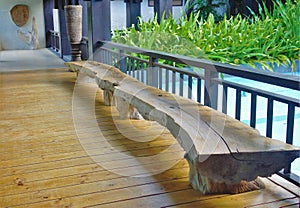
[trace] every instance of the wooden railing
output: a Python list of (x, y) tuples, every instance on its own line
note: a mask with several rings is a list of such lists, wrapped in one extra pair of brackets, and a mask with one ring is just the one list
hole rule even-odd
[(62, 58), (62, 46), (61, 41), (60, 32), (55, 31), (51, 30), (49, 31), (50, 33), (50, 48), (57, 53), (58, 53), (59, 57)]
[[(262, 98), (266, 99), (267, 105), (265, 136), (273, 138), (274, 112), (274, 103), (278, 102), (287, 106), (286, 125), (286, 135), (285, 142), (289, 144), (299, 144), (294, 135), (295, 129), (296, 112), (300, 110), (300, 103), (298, 99), (284, 95), (274, 93), (268, 90), (252, 87), (227, 80), (226, 77), (237, 77), (255, 81), (277, 87), (282, 87), (296, 93), (300, 90), (300, 82), (299, 77), (259, 70), (255, 70), (245, 67), (231, 65), (214, 62), (202, 59), (197, 59), (183, 56), (175, 55), (133, 47), (106, 41), (99, 41), (99, 47), (93, 55), (94, 60), (118, 67), (124, 72), (147, 84), (172, 93), (189, 98), (223, 112), (226, 113), (230, 108), (234, 107), (235, 118), (241, 120), (241, 110), (243, 105), (241, 101), (244, 93), (249, 93), (251, 97), (250, 102), (250, 120), (249, 125), (255, 128), (257, 117), (257, 99)], [(300, 177), (294, 174), (290, 164), (287, 164), (286, 168), (278, 173), (299, 186)], [(228, 90), (235, 90), (235, 105), (233, 106), (228, 106), (228, 100), (233, 98), (228, 98)], [(175, 66), (179, 64), (186, 66), (185, 70)], [(173, 65), (162, 64), (162, 61), (172, 63)], [(225, 77), (225, 79), (220, 78), (220, 74)], [(194, 70), (186, 70), (191, 68)]]

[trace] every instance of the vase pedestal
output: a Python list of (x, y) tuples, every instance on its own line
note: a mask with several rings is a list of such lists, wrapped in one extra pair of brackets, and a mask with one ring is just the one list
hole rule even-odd
[(71, 60), (74, 61), (81, 61), (81, 50), (80, 46), (81, 48), (81, 43), (71, 43)]

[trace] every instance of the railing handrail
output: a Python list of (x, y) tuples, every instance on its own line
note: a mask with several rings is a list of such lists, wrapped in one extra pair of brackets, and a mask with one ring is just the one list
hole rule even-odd
[(187, 65), (199, 68), (203, 68), (206, 70), (217, 71), (217, 72), (249, 79), (279, 86), (289, 88), (295, 90), (300, 90), (300, 79), (297, 77), (285, 74), (280, 74), (272, 72), (265, 70), (264, 71), (260, 70), (250, 69), (244, 66), (238, 66), (212, 61), (205, 59), (195, 58), (174, 54), (173, 54), (135, 47), (130, 46), (109, 41), (98, 41), (99, 47), (116, 48), (125, 51), (133, 53), (142, 54), (150, 57), (168, 60)]

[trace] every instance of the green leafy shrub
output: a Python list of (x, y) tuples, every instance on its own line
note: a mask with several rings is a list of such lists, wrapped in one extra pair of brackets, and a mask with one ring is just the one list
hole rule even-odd
[(193, 12), (194, 14), (198, 13), (200, 14), (202, 18), (206, 19), (211, 12), (214, 16), (216, 22), (218, 22), (222, 20), (227, 12), (229, 12), (228, 9), (229, 9), (228, 0), (187, 0), (186, 3), (185, 9), (189, 12)]
[(261, 7), (259, 16), (254, 14), (252, 18), (245, 18), (239, 15), (227, 19), (226, 17), (216, 25), (213, 14), (210, 14), (207, 19), (199, 18), (199, 14), (195, 14), (188, 17), (186, 16), (181, 18), (177, 21), (171, 17), (164, 20), (163, 17), (159, 25), (156, 18), (147, 22), (139, 20), (138, 31), (131, 27), (122, 31), (115, 31), (113, 37), (113, 41), (133, 46), (199, 58), (204, 58), (225, 63), (236, 64), (246, 64), (254, 67), (257, 62), (262, 65), (267, 69), (272, 70), (272, 64), (288, 64), (292, 63), (293, 68), (295, 64), (294, 61), (299, 59), (300, 44), (300, 4), (292, 0), (287, 0), (285, 4), (278, 2), (274, 2), (274, 9), (270, 12)]

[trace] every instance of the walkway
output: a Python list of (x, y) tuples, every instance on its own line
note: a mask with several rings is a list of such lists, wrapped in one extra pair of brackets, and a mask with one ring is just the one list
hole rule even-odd
[[(167, 155), (161, 152), (176, 142), (168, 132), (163, 130), (158, 133), (152, 130), (158, 128), (157, 124), (145, 121), (120, 121), (114, 108), (103, 106), (102, 92), (98, 91), (96, 95), (95, 116), (98, 122), (97, 127), (102, 132), (102, 137), (97, 137), (97, 132), (90, 128), (86, 128), (85, 139), (79, 140), (73, 125), (72, 98), (76, 74), (68, 72), (64, 69), (51, 69), (31, 71), (0, 73), (0, 158), (0, 207), (127, 207), (237, 207), (279, 207), (283, 206), (294, 207), (299, 207), (299, 187), (296, 187), (276, 176), (269, 179), (263, 179), (266, 185), (266, 189), (235, 195), (217, 195), (203, 196), (188, 185), (188, 166), (184, 159), (180, 160), (175, 166), (161, 173), (144, 177), (132, 177), (147, 174), (172, 160), (172, 155)], [(147, 157), (160, 153), (160, 160), (151, 161), (147, 164), (136, 165), (135, 160), (127, 160), (121, 157), (117, 152), (121, 152), (134, 158)], [(84, 104), (94, 98), (94, 94), (84, 93), (94, 88), (89, 84), (84, 84), (81, 93), (82, 108), (76, 109), (84, 114), (87, 110)], [(181, 152), (179, 148), (174, 148), (173, 156)], [(153, 140), (138, 142), (152, 136)], [(112, 169), (107, 170), (107, 164), (113, 165)], [(83, 115), (82, 121), (89, 122)], [(111, 145), (106, 146), (104, 140)]]
[(10, 50), (0, 51), (0, 72), (16, 71), (20, 71), (38, 69), (61, 68), (65, 68), (63, 60), (59, 58), (46, 48), (42, 48), (44, 49), (34, 50)]

